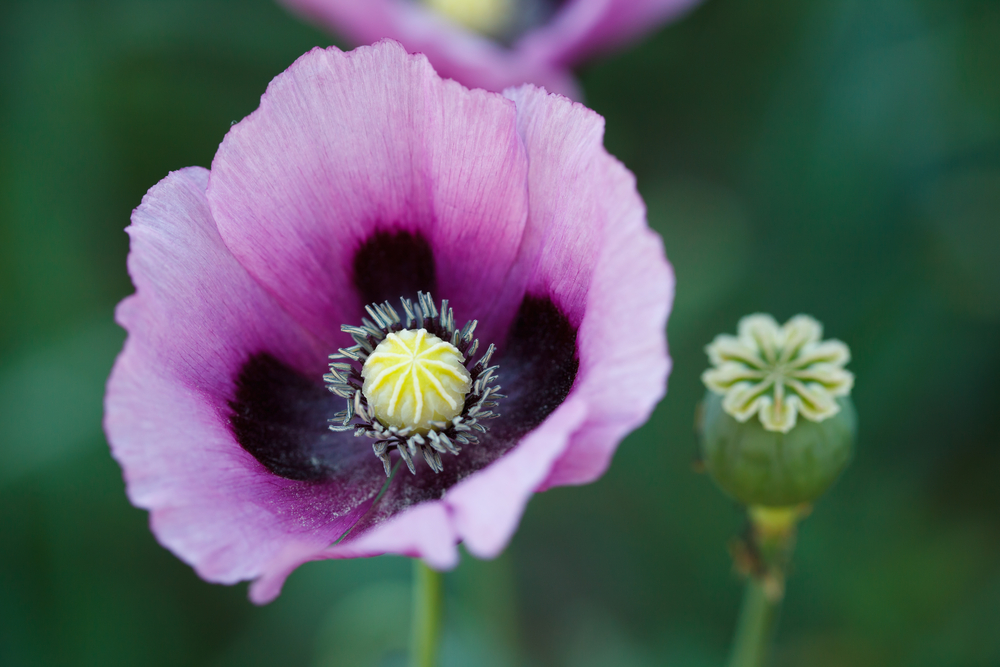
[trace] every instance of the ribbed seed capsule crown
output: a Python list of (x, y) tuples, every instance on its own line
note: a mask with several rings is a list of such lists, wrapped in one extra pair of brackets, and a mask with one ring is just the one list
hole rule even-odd
[(362, 390), (377, 419), (385, 425), (411, 429), (412, 433), (426, 433), (432, 429), (432, 423), (448, 422), (462, 413), (471, 384), (470, 374), (464, 365), (465, 359), (456, 347), (423, 329), (391, 332), (376, 347), (365, 363), (361, 373), (364, 380)]

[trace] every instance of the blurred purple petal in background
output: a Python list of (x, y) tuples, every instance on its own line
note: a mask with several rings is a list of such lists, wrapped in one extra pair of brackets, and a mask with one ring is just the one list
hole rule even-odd
[(330, 31), (362, 45), (387, 37), (400, 41), (408, 51), (424, 53), (441, 76), (454, 79), (467, 86), (497, 91), (526, 82), (578, 99), (581, 93), (569, 68), (594, 55), (619, 48), (685, 13), (702, 0), (366, 0), (279, 0), (289, 8)]

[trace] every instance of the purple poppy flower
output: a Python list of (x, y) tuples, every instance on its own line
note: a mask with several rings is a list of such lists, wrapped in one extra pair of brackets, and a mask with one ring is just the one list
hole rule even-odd
[(424, 53), (440, 74), (470, 86), (499, 92), (510, 86), (529, 82), (578, 99), (578, 88), (569, 68), (596, 54), (613, 50), (689, 10), (701, 0), (364, 0), (281, 0), (285, 5), (315, 23), (343, 35), (358, 44), (368, 44), (385, 37), (400, 41), (409, 51)]
[[(113, 454), (122, 466), (131, 502), (148, 510), (157, 539), (211, 582), (254, 580), (250, 597), (259, 604), (275, 598), (289, 572), (307, 560), (396, 553), (420, 558), (440, 570), (456, 565), (459, 541), (475, 556), (493, 558), (507, 544), (532, 493), (552, 486), (588, 483), (603, 474), (619, 441), (646, 418), (663, 393), (669, 368), (664, 329), (673, 294), (673, 279), (658, 237), (648, 229), (632, 175), (602, 148), (603, 118), (580, 105), (528, 85), (500, 96), (439, 78), (424, 57), (409, 55), (393, 41), (345, 53), (333, 48), (308, 52), (270, 84), (258, 110), (229, 130), (209, 170), (193, 167), (174, 172), (150, 190), (132, 216), (129, 271), (138, 291), (119, 305), (116, 318), (130, 334), (108, 382), (105, 426)], [(475, 363), (494, 342), (504, 398), (493, 397), (499, 417), (480, 423), (485, 433), (453, 428), (448, 446), (424, 429), (424, 445), (373, 440), (337, 430), (349, 416), (362, 432), (371, 421), (323, 384), (331, 352), (366, 357), (365, 345), (405, 326), (449, 337), (471, 376), (469, 397), (486, 393), (485, 369)], [(336, 360), (326, 382), (340, 394), (356, 378), (357, 367)], [(408, 458), (388, 484), (382, 459)], [(465, 320), (476, 320), (481, 349), (474, 353)], [(467, 399), (461, 415), (472, 423), (475, 399)], [(426, 292), (449, 302), (438, 314)], [(364, 309), (388, 301), (400, 315), (396, 325), (386, 306)]]

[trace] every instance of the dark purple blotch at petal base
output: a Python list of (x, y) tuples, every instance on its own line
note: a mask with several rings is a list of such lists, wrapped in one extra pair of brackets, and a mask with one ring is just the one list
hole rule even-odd
[(361, 298), (362, 305), (389, 301), (397, 305), (401, 296), (416, 301), (418, 290), (437, 296), (437, 277), (433, 251), (427, 239), (420, 232), (400, 231), (391, 232), (380, 230), (364, 241), (356, 251), (353, 262), (353, 284)]
[(359, 443), (350, 434), (334, 433), (328, 429), (327, 422), (341, 407), (321, 383), (304, 376), (269, 353), (262, 352), (252, 355), (241, 368), (235, 381), (236, 395), (228, 402), (232, 411), (229, 421), (233, 435), (242, 447), (275, 475), (297, 481), (323, 481), (334, 477)]
[[(525, 296), (497, 361), (501, 385), (506, 396), (499, 407), (500, 417), (489, 422), (489, 430), (477, 444), (466, 445), (458, 457), (447, 457), (444, 473), (436, 474), (421, 465), (416, 476), (403, 475), (397, 484), (410, 487), (402, 493), (394, 492), (369, 519), (385, 518), (414, 503), (440, 496), (444, 490), (503, 455), (558, 407), (571, 391), (579, 365), (576, 343), (576, 329), (548, 296)], [(308, 378), (266, 352), (252, 355), (241, 367), (235, 380), (236, 394), (230, 402), (230, 427), (238, 443), (270, 472), (286, 479), (322, 482), (342, 472), (345, 465), (357, 465), (357, 450), (369, 448), (371, 441), (354, 437), (352, 433), (334, 433), (327, 428), (330, 418), (343, 407), (343, 400), (329, 393), (318, 378)], [(354, 259), (356, 286), (365, 302), (391, 300), (389, 294), (407, 294), (435, 286), (433, 251), (420, 234), (405, 232), (377, 232), (359, 247)], [(382, 468), (373, 454), (369, 463), (374, 472)]]

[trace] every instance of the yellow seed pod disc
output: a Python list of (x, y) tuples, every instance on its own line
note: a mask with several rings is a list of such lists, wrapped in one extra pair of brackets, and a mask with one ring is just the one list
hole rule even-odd
[(431, 422), (446, 422), (461, 414), (471, 383), (470, 375), (464, 364), (465, 359), (456, 347), (423, 329), (389, 333), (368, 358), (362, 370), (363, 384), (362, 391), (377, 419), (385, 425), (411, 429), (413, 433), (425, 433), (431, 430)]

